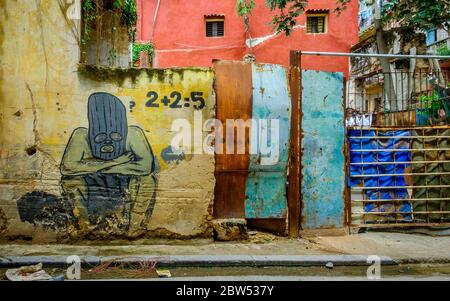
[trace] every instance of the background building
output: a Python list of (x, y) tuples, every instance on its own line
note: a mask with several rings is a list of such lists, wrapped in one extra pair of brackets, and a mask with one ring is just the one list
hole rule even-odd
[[(246, 33), (243, 19), (239, 17), (237, 13), (235, 0), (214, 1), (205, 0), (160, 1), (156, 0), (137, 0), (138, 13), (137, 34), (137, 40), (142, 43), (151, 42), (155, 45), (152, 66), (160, 68), (178, 66), (212, 66), (212, 59), (242, 60), (245, 54), (253, 52), (257, 62), (274, 63), (286, 66), (289, 64), (289, 51), (293, 49), (320, 51), (348, 52), (358, 39), (357, 25), (358, 1), (351, 1), (347, 9), (339, 16), (334, 11), (336, 5), (335, 0), (325, 0), (311, 1), (306, 12), (299, 17), (298, 22), (291, 36), (287, 37), (282, 33), (276, 36), (270, 23), (274, 15), (265, 5), (265, 0), (256, 0), (254, 9), (250, 18), (249, 32)], [(336, 58), (312, 57), (303, 59), (302, 66), (307, 69), (348, 72), (348, 60), (344, 58)]]
[[(413, 59), (395, 58), (387, 59), (387, 68), (383, 68), (382, 61), (377, 57), (351, 57), (351, 77), (348, 88), (347, 107), (354, 113), (364, 114), (368, 113), (373, 114), (373, 123), (377, 125), (414, 125), (422, 123), (420, 115), (422, 110), (430, 104), (438, 86), (442, 89), (447, 86), (449, 78), (449, 60)], [(362, 54), (369, 54), (386, 53), (396, 55), (422, 55), (426, 54), (443, 55), (449, 55), (449, 39), (447, 31), (442, 29), (434, 29), (426, 32), (418, 31), (408, 38), (398, 34), (396, 24), (384, 24), (382, 28), (376, 30), (375, 19), (376, 5), (383, 13), (383, 7), (385, 0), (359, 0), (359, 42), (352, 47), (352, 52)], [(377, 39), (377, 30), (382, 32), (382, 38), (385, 44), (385, 49), (381, 49)], [(439, 124), (441, 120), (435, 120), (433, 124)]]

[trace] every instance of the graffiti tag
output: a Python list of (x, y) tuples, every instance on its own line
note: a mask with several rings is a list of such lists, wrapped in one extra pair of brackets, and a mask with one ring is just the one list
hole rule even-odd
[(194, 91), (190, 93), (190, 97), (183, 97), (182, 93), (175, 91), (172, 92), (168, 95), (160, 96), (157, 92), (153, 91), (149, 91), (147, 94), (148, 99), (146, 100), (145, 105), (146, 107), (151, 108), (167, 107), (173, 109), (188, 108), (192, 107), (197, 110), (200, 110), (204, 108), (206, 104), (203, 96), (203, 92)]

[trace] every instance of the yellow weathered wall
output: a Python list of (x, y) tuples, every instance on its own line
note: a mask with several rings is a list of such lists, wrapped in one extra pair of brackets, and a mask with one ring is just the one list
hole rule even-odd
[(60, 175), (59, 167), (66, 144), (73, 130), (79, 126), (87, 127), (87, 99), (92, 92), (108, 92), (119, 97), (127, 108), (131, 100), (137, 103), (132, 112), (127, 111), (128, 125), (138, 125), (143, 129), (161, 166), (160, 177), (155, 209), (147, 227), (149, 236), (188, 237), (209, 235), (210, 206), (212, 202), (214, 189), (214, 156), (204, 155), (191, 155), (181, 162), (165, 162), (161, 157), (161, 150), (168, 146), (174, 134), (171, 130), (172, 121), (178, 118), (186, 118), (192, 121), (195, 111), (192, 107), (176, 109), (165, 107), (159, 102), (160, 108), (149, 108), (145, 106), (148, 91), (156, 91), (160, 96), (169, 95), (173, 91), (180, 91), (183, 97), (188, 97), (192, 91), (202, 91), (207, 104), (202, 111), (204, 120), (214, 117), (215, 99), (213, 89), (213, 71), (209, 69), (191, 68), (183, 69), (115, 71), (101, 69), (80, 71), (78, 44), (56, 0), (0, 0), (0, 55), (1, 59), (0, 78), (0, 211), (0, 238), (30, 236), (34, 239), (61, 240), (58, 234), (20, 221), (15, 201), (28, 192), (40, 190), (60, 196)]

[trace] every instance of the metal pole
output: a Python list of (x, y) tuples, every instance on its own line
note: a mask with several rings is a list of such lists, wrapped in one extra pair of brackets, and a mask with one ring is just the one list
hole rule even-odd
[(393, 58), (416, 59), (450, 59), (450, 56), (434, 55), (429, 54), (425, 55), (405, 55), (383, 54), (373, 54), (351, 53), (328, 52), (303, 51), (301, 51), (302, 56), (303, 55), (329, 56), (352, 57), (362, 57), (385, 58)]

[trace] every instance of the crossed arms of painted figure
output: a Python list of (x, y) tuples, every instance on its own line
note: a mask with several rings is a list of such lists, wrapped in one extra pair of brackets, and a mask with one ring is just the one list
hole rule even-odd
[(126, 148), (127, 152), (121, 156), (115, 159), (106, 161), (94, 158), (90, 149), (88, 138), (88, 130), (84, 128), (75, 129), (68, 143), (61, 163), (60, 170), (63, 176), (78, 176), (100, 172), (101, 173), (141, 176), (152, 174), (152, 169), (154, 157), (150, 146), (142, 130), (139, 127), (133, 126), (128, 127), (128, 135)]

